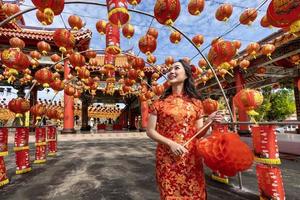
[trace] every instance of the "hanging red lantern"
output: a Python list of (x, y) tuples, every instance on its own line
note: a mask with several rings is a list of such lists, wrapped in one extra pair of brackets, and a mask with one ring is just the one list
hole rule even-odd
[(260, 23), (261, 26), (265, 28), (269, 28), (272, 27), (269, 21), (268, 20), (267, 16), (266, 15), (262, 17)]
[(41, 54), (45, 56), (47, 55), (50, 50), (51, 52), (51, 46), (49, 45), (50, 44), (44, 41), (41, 41), (37, 43), (37, 47), (40, 52), (43, 53)]
[(169, 40), (170, 38), (170, 42), (174, 44), (178, 44), (181, 40), (182, 37), (180, 33), (176, 31), (173, 31), (170, 35)]
[(69, 96), (73, 96), (75, 94), (76, 90), (71, 84), (69, 84), (65, 86), (64, 90), (65, 94), (67, 94)]
[(56, 29), (54, 33), (53, 32), (53, 37), (54, 43), (58, 46), (60, 51), (63, 53), (65, 53), (67, 50), (72, 49), (75, 45), (75, 38), (74, 36), (69, 30), (65, 29)]
[(52, 54), (54, 55), (50, 55), (52, 56), (50, 57), (52, 61), (56, 63), (60, 61), (61, 59), (62, 58), (58, 55), (56, 54)]
[(15, 49), (9, 48), (11, 49), (6, 49), (2, 52), (1, 56), (1, 60), (2, 62), (6, 67), (16, 69), (17, 71), (21, 71), (29, 67), (30, 66), (30, 62), (27, 56), (22, 52)]
[(220, 21), (227, 21), (230, 17), (232, 14), (233, 10), (233, 6), (230, 4), (223, 4), (219, 7), (218, 8), (215, 14), (216, 19)]
[(239, 65), (240, 67), (245, 70), (250, 66), (250, 61), (245, 59), (243, 60), (239, 63)]
[(259, 114), (254, 110), (257, 109), (263, 102), (263, 95), (259, 92), (255, 90), (251, 89), (243, 89), (240, 91), (234, 96), (233, 101), (234, 103), (238, 108), (240, 110), (246, 111), (248, 115), (255, 115)]
[(260, 45), (258, 43), (254, 42), (252, 43), (251, 43), (247, 46), (246, 50), (248, 54), (254, 56), (252, 57), (256, 58), (256, 56), (260, 49)]
[(128, 23), (128, 25), (127, 23), (124, 27), (123, 25), (122, 32), (123, 36), (127, 38), (128, 39), (132, 38), (133, 34), (134, 36), (135, 29), (134, 31), (134, 26)]
[(41, 59), (41, 54), (37, 51), (31, 51), (30, 54), (31, 58), (37, 60)]
[(140, 5), (141, 0), (127, 0), (130, 5), (137, 6), (139, 3)]
[(257, 19), (257, 10), (253, 8), (248, 8), (250, 9), (246, 9), (241, 15), (239, 19), (240, 23), (244, 25), (251, 25), (252, 22), (255, 21), (256, 17)]
[(156, 40), (153, 36), (146, 34), (146, 35), (141, 37), (139, 41), (139, 47), (140, 51), (147, 55), (149, 55), (149, 54), (154, 52), (156, 50), (157, 44)]
[(34, 76), (38, 83), (42, 84), (44, 88), (50, 87), (49, 86), (49, 85), (53, 80), (53, 75), (51, 71), (47, 68), (43, 68), (39, 70), (35, 73), (35, 75)]
[(165, 89), (163, 85), (159, 85), (152, 87), (152, 89), (155, 95), (160, 96), (164, 93)]
[(154, 15), (157, 21), (162, 24), (165, 25), (172, 25), (178, 17), (179, 16), (181, 7), (180, 2), (179, 0), (157, 0), (154, 9)]
[(262, 45), (262, 50), (261, 48), (262, 54), (268, 56), (271, 60), (271, 55), (275, 50), (276, 49), (275, 45), (271, 44), (264, 44), (266, 45)]
[(299, 16), (300, 9), (300, 5), (298, 1), (284, 0), (278, 1), (280, 0), (272, 0), (267, 10), (267, 17), (270, 24), (275, 27), (282, 28), (286, 28), (290, 29), (290, 32), (294, 33), (300, 31), (300, 27), (299, 25), (300, 21)]
[(296, 55), (292, 55), (289, 59), (293, 64), (298, 65), (300, 64), (300, 54), (294, 54)]
[(169, 68), (174, 62), (174, 58), (171, 56), (167, 56), (169, 57), (166, 57), (165, 62), (165, 66), (166, 64)]
[(97, 20), (96, 27), (97, 31), (102, 35), (104, 35), (106, 32), (106, 28), (107, 22), (103, 20), (99, 20), (98, 22)]
[(20, 117), (26, 112), (30, 110), (30, 105), (29, 101), (19, 97), (18, 98), (12, 99), (8, 104), (8, 109), (12, 112), (16, 114), (16, 117)]
[(233, 43), (235, 47), (237, 50), (238, 51), (239, 50), (241, 46), (241, 42), (238, 40), (234, 40)]
[(56, 79), (50, 82), (50, 87), (55, 91), (62, 91), (64, 88), (64, 82), (57, 78)]
[(42, 104), (35, 104), (35, 105), (31, 107), (30, 112), (36, 119), (36, 121), (40, 120), (42, 116), (46, 113), (46, 107)]
[(85, 65), (86, 61), (84, 56), (77, 52), (72, 54), (69, 57), (70, 64), (77, 70), (81, 67), (83, 67)]
[(203, 35), (199, 35), (201, 34), (194, 36), (192, 39), (193, 43), (198, 47), (199, 47), (203, 44), (204, 40), (204, 39)]
[(10, 38), (9, 41), (10, 44), (12, 48), (17, 48), (18, 50), (22, 50), (25, 46), (25, 42), (17, 37), (12, 37), (14, 38)]
[(51, 25), (53, 22), (53, 17), (49, 17), (45, 15), (42, 11), (38, 10), (36, 12), (36, 17), (41, 24), (42, 22), (42, 25)]
[(119, 30), (117, 26), (110, 23), (109, 22), (106, 26), (106, 53), (110, 54), (115, 55), (119, 54), (121, 52), (120, 45), (120, 35)]
[(218, 101), (214, 100), (210, 98), (209, 98), (207, 99), (206, 99), (202, 102), (205, 115), (209, 115), (214, 112), (217, 111), (219, 106)]
[(191, 15), (195, 15), (196, 16), (200, 14), (203, 10), (205, 5), (205, 1), (203, 0), (190, 0), (188, 4), (188, 11)]
[(52, 18), (52, 20), (54, 16), (59, 15), (61, 14), (64, 8), (65, 1), (63, 0), (32, 0), (32, 2), (36, 7), (39, 10), (45, 14), (48, 18)]
[(199, 60), (198, 65), (198, 66), (202, 68), (206, 68), (207, 64), (207, 63), (203, 58)]
[(73, 94), (74, 98), (80, 98), (81, 94), (82, 94), (81, 90), (76, 89), (74, 95)]
[(90, 71), (84, 67), (82, 67), (77, 70), (77, 74), (80, 79), (86, 79), (90, 77)]
[(82, 20), (79, 16), (75, 15), (71, 15), (70, 17), (69, 15), (68, 22), (69, 24), (72, 29), (76, 31), (80, 30), (84, 25), (83, 21)]
[(136, 70), (134, 69), (130, 69), (128, 72), (128, 78), (134, 80), (136, 80), (138, 76), (138, 74)]
[(108, 15), (109, 22), (117, 26), (121, 26), (125, 24), (129, 21), (130, 17), (130, 16), (127, 9), (127, 1), (125, 0), (106, 0), (107, 3)]
[(222, 67), (221, 64), (228, 62), (236, 55), (236, 48), (233, 42), (227, 41), (222, 41), (218, 42), (215, 42), (212, 46), (209, 52), (208, 57), (209, 60), (213, 65)]
[(265, 67), (258, 67), (256, 71), (257, 74), (265, 74), (267, 70)]
[[(21, 11), (19, 6), (16, 4), (9, 3), (5, 3), (4, 5), (3, 3), (2, 9), (6, 16), (7, 15), (9, 17)], [(16, 19), (20, 20), (22, 17), (23, 16), (18, 16)]]
[(145, 66), (145, 62), (143, 58), (139, 57), (135, 57), (133, 60), (132, 65), (133, 69), (137, 70), (141, 70), (143, 71)]
[(151, 54), (147, 56), (147, 62), (151, 63), (149, 64), (154, 64), (156, 61), (156, 57), (152, 54)]
[(86, 58), (90, 60), (91, 59), (96, 58), (97, 54), (97, 52), (91, 49), (90, 49), (86, 52), (85, 53)]
[(153, 36), (156, 40), (158, 37), (158, 33), (157, 29), (156, 29), (152, 27), (150, 27), (147, 32), (147, 34)]

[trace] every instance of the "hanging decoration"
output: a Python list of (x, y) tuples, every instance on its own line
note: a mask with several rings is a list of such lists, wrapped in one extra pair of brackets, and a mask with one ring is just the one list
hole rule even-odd
[(160, 24), (167, 25), (169, 26), (173, 24), (178, 17), (179, 16), (181, 7), (180, 2), (179, 0), (157, 0), (155, 4), (154, 11), (154, 15), (156, 19)]
[(42, 117), (46, 112), (46, 107), (44, 105), (40, 104), (35, 104), (35, 105), (31, 107), (30, 112), (35, 118), (36, 123), (34, 124), (37, 125), (39, 124)]
[(13, 49), (14, 48), (15, 48), (20, 51), (21, 50), (25, 47), (25, 42), (19, 38), (18, 37), (14, 37), (9, 39), (9, 43)]
[(39, 127), (35, 128), (35, 138), (36, 140), (35, 145), (36, 149), (35, 154), (35, 158), (34, 163), (37, 164), (45, 163), (46, 161), (46, 151), (47, 147), (46, 138), (46, 127)]
[(197, 34), (199, 35), (194, 36), (192, 39), (193, 43), (198, 47), (199, 47), (203, 44), (204, 40), (204, 39), (203, 35)]
[(36, 13), (36, 17), (40, 23), (43, 23), (41, 24), (45, 26), (47, 25), (51, 25), (53, 22), (53, 18), (50, 17), (50, 18), (45, 15), (44, 13), (39, 10), (37, 10)]
[(53, 21), (54, 16), (59, 15), (61, 14), (64, 8), (65, 1), (63, 0), (32, 0), (32, 2), (36, 7), (39, 10), (43, 13), (44, 13), (48, 20), (48, 22), (51, 21)]
[(171, 43), (176, 44), (178, 44), (181, 40), (182, 37), (180, 33), (176, 31), (172, 31), (172, 33), (171, 33), (169, 38)]
[(233, 6), (230, 4), (223, 4), (219, 6), (215, 14), (215, 18), (220, 21), (224, 21), (224, 22), (228, 20), (232, 14), (233, 10)]
[(219, 106), (218, 101), (214, 100), (210, 98), (209, 98), (207, 99), (206, 99), (202, 102), (205, 115), (209, 115), (214, 112), (217, 111)]
[(266, 45), (262, 45), (262, 49), (261, 50), (262, 54), (267, 56), (271, 61), (271, 58), (272, 60), (271, 55), (275, 50), (276, 49), (275, 45), (271, 44), (264, 44)]
[(171, 67), (171, 66), (174, 62), (174, 58), (171, 56), (167, 56), (169, 57), (166, 57), (165, 61), (165, 65), (167, 65), (167, 67)]
[(50, 83), (53, 81), (53, 73), (47, 68), (43, 68), (39, 70), (35, 73), (35, 75), (34, 76), (38, 83), (42, 85), (43, 85), (44, 88), (48, 88)]
[(196, 16), (200, 14), (203, 10), (205, 6), (205, 0), (189, 0), (188, 7), (188, 12), (192, 15)]
[(114, 25), (119, 26), (119, 27), (124, 25), (129, 21), (130, 17), (127, 7), (127, 1), (125, 0), (106, 0), (107, 4), (108, 16), (109, 22)]
[(246, 25), (251, 25), (254, 20), (255, 22), (255, 20), (257, 17), (257, 10), (253, 8), (248, 8), (250, 9), (246, 9), (240, 16), (239, 20), (241, 24)]
[(69, 15), (68, 22), (69, 24), (72, 29), (73, 30), (77, 31), (81, 29), (84, 25), (84, 23), (80, 17), (76, 15), (71, 15), (70, 17)]
[(38, 49), (42, 54), (42, 55), (46, 56), (48, 53), (49, 52), (51, 51), (51, 47), (50, 44), (44, 41), (41, 41), (37, 43), (37, 47)]
[(47, 129), (47, 138), (48, 152), (48, 156), (56, 156), (57, 150), (57, 131), (55, 126), (48, 126)]
[(268, 20), (267, 16), (266, 15), (262, 17), (260, 23), (261, 26), (265, 28), (272, 28), (272, 26)]
[[(5, 14), (6, 15), (9, 17), (21, 11), (19, 5), (11, 3), (5, 3), (1, 6), (3, 7), (1, 8)], [(19, 16), (13, 20), (11, 21), (13, 22), (17, 20), (20, 20), (22, 17), (22, 15)]]
[(22, 52), (19, 50), (12, 48), (8, 49), (6, 49), (2, 52), (1, 56), (1, 60), (4, 65), (9, 68), (14, 69), (18, 71), (20, 71), (24, 70), (30, 66), (30, 61), (26, 55)]
[(146, 34), (146, 35), (141, 37), (139, 41), (139, 48), (141, 52), (147, 55), (149, 55), (155, 51), (157, 46), (157, 42), (155, 38), (153, 36)]
[(110, 54), (115, 55), (119, 54), (121, 52), (120, 43), (120, 34), (119, 30), (117, 26), (110, 23), (109, 22), (106, 26), (106, 53)]
[(74, 36), (69, 30), (65, 29), (56, 29), (54, 33), (53, 34), (53, 40), (56, 46), (60, 48), (58, 49), (63, 53), (67, 52), (67, 50), (72, 50), (74, 48), (75, 44), (75, 38)]
[[(8, 155), (8, 128), (2, 127), (0, 129), (0, 158)], [(0, 181), (1, 183), (1, 178), (0, 177)], [(1, 184), (0, 185), (1, 187)]]
[(153, 36), (156, 40), (158, 37), (158, 33), (157, 29), (156, 29), (152, 27), (150, 27), (147, 32), (147, 34)]
[(260, 49), (260, 45), (258, 43), (254, 42), (250, 43), (247, 47), (246, 50), (248, 54), (253, 56), (255, 60), (256, 58), (256, 56)]
[(127, 0), (130, 5), (137, 6), (139, 3), (140, 5), (141, 0)]
[(104, 20), (99, 20), (98, 22), (97, 20), (96, 27), (97, 31), (101, 34), (99, 35), (104, 35), (106, 32), (106, 28), (107, 22)]
[(19, 128), (16, 128), (15, 138), (14, 145), (14, 150), (16, 158), (16, 174), (22, 174), (31, 171), (29, 153), (29, 128), (23, 127), (22, 128), (18, 127)]
[(129, 39), (133, 37), (135, 31), (134, 26), (128, 23), (129, 24), (124, 25), (122, 29), (122, 33), (125, 38)]

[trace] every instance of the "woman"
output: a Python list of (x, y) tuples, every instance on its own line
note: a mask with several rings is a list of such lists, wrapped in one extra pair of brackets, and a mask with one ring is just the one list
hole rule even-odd
[[(150, 112), (147, 129), (147, 135), (155, 141), (159, 143), (157, 147), (156, 156), (156, 176), (161, 198), (163, 200), (202, 200), (206, 199), (205, 181), (204, 176), (202, 162), (201, 158), (196, 153), (196, 139), (191, 142), (186, 146), (181, 146), (187, 141), (203, 126), (203, 109), (202, 104), (198, 97), (195, 86), (190, 65), (185, 60), (180, 60), (172, 65), (168, 77), (171, 87), (167, 90), (160, 100), (154, 102), (150, 108)], [(221, 115), (214, 113), (209, 116), (208, 120), (220, 120)]]

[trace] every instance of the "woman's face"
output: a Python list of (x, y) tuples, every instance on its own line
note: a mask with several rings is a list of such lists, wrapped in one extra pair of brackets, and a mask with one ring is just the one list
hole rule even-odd
[(168, 77), (170, 84), (174, 84), (183, 83), (187, 77), (185, 71), (185, 70), (181, 63), (179, 62), (175, 62), (171, 67), (168, 74)]

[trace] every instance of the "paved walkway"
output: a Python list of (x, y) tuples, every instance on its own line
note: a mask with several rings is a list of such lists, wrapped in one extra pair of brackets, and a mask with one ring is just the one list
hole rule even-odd
[[(155, 149), (155, 143), (148, 139), (143, 132), (127, 133), (122, 133), (81, 134), (73, 135), (59, 135), (59, 153), (57, 157), (53, 158), (49, 158), (46, 164), (38, 165), (33, 165), (33, 171), (23, 175), (14, 175), (14, 156), (12, 152), (5, 160), (7, 164), (8, 172), (10, 179), (10, 184), (0, 190), (0, 199), (7, 200), (118, 200), (158, 200), (159, 196), (156, 188), (154, 172), (155, 168), (155, 159), (154, 155)], [(233, 186), (226, 186), (212, 181), (207, 177), (208, 200), (237, 200), (258, 199), (257, 192), (257, 184), (254, 170), (251, 169), (242, 174), (245, 188), (243, 192), (237, 189), (236, 178), (232, 178), (231, 182)], [(300, 179), (299, 168), (299, 158), (291, 158), (295, 160), (284, 160), (282, 166), (288, 200), (297, 199)], [(31, 151), (31, 160), (33, 160), (34, 151)], [(208, 175), (210, 171), (206, 169)], [(12, 149), (12, 143), (9, 148)]]

